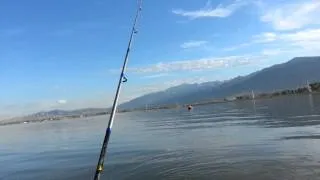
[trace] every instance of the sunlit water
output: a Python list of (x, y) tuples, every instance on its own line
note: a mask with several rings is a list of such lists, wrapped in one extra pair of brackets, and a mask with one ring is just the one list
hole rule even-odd
[[(235, 102), (195, 107), (190, 113), (185, 109), (178, 109), (148, 112), (136, 112), (117, 115), (109, 146), (105, 169), (102, 179), (131, 180), (152, 179), (195, 180), (251, 180), (320, 179), (320, 95), (308, 96), (300, 96), (284, 97), (266, 100)], [(108, 118), (104, 116), (91, 118), (27, 124), (0, 126), (0, 179), (9, 180), (17, 179), (21, 180), (77, 179), (81, 180), (92, 179), (98, 157)]]

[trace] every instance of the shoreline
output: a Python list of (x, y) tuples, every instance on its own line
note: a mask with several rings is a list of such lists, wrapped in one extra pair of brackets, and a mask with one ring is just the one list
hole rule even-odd
[[(0, 120), (0, 126), (17, 125), (21, 124), (40, 123), (56, 121), (71, 120), (88, 118), (93, 117), (102, 116), (110, 114), (111, 113), (104, 113), (106, 114), (101, 114), (86, 116), (81, 117), (77, 116), (73, 117), (64, 117), (48, 119), (35, 120), (21, 121), (9, 122), (7, 121), (3, 123)], [(230, 100), (210, 101), (194, 103), (189, 103), (193, 106), (203, 106), (212, 104), (216, 104), (234, 102), (243, 102), (251, 100), (261, 100), (277, 98), (283, 97), (296, 96), (310, 95), (317, 94), (315, 95), (320, 94), (320, 92), (314, 92), (314, 93), (294, 94), (283, 95), (279, 96), (261, 97), (260, 97), (253, 99), (242, 99)], [(146, 110), (142, 109), (128, 110), (123, 110), (116, 113), (138, 112), (147, 112), (160, 110), (171, 109), (176, 109), (185, 108), (189, 105), (180, 105), (182, 106), (172, 107), (165, 107), (153, 108)]]
[[(209, 101), (195, 102), (187, 104), (179, 105), (175, 104), (158, 106), (159, 107), (152, 107), (147, 109), (143, 108), (139, 108), (127, 109), (118, 110), (117, 113), (138, 112), (145, 112), (161, 110), (169, 109), (186, 108), (190, 105), (195, 106), (202, 106), (204, 105), (215, 104), (233, 102), (238, 102), (250, 100), (256, 100), (271, 99), (279, 97), (292, 96), (310, 95), (316, 94), (314, 95), (320, 94), (320, 83), (309, 84), (309, 87), (305, 87), (292, 90), (286, 90), (278, 91), (271, 93), (259, 93), (254, 96), (246, 94), (238, 96), (231, 96), (231, 98), (215, 99)], [(83, 118), (93, 117), (106, 115), (111, 114), (108, 112), (99, 112), (101, 113), (91, 114), (74, 115), (64, 116), (55, 116), (44, 118), (46, 117), (38, 117), (38, 119), (34, 118), (29, 119), (12, 121), (8, 120), (0, 121), (0, 126), (12, 125), (19, 124), (40, 123), (48, 121), (56, 121), (76, 119)]]

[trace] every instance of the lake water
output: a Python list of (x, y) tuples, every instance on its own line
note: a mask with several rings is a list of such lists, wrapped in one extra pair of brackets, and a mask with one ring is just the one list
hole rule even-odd
[[(296, 180), (320, 179), (320, 95), (308, 96), (301, 96), (283, 97), (266, 100), (235, 102), (195, 107), (190, 113), (185, 109), (178, 109), (158, 111), (117, 114), (109, 146), (105, 169), (102, 179), (155, 180), (161, 179), (180, 180), (274, 180)], [(39, 179), (44, 180), (59, 179), (63, 180), (70, 179), (83, 180), (92, 179), (94, 171), (98, 158), (108, 118), (104, 116), (91, 118), (16, 125), (0, 126), (0, 179), (7, 180), (32, 180)]]

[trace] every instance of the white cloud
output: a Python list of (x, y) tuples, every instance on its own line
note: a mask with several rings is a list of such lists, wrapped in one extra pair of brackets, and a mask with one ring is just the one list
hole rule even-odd
[(261, 21), (264, 22), (271, 24), (274, 29), (277, 30), (290, 30), (299, 29), (305, 27), (309, 25), (320, 24), (320, 1), (318, 0), (309, 0), (305, 1), (302, 1), (293, 3), (290, 0), (291, 4), (285, 4), (279, 7), (273, 8), (269, 8), (268, 10), (264, 10), (264, 12), (262, 16), (261, 17)]
[(227, 57), (212, 57), (192, 60), (178, 61), (169, 62), (163, 63), (159, 63), (151, 65), (144, 67), (128, 68), (128, 71), (136, 73), (162, 73), (166, 72), (183, 71), (191, 71), (208, 70), (227, 67), (233, 67), (247, 65), (253, 63), (261, 57), (253, 56), (229, 56)]
[(161, 73), (157, 74), (144, 76), (141, 78), (150, 79), (158, 78), (168, 76), (170, 75), (167, 73)]
[(315, 41), (319, 42), (320, 40), (320, 28), (316, 29), (308, 29), (300, 31), (295, 32), (293, 33), (289, 33), (281, 34), (279, 38), (280, 39), (286, 40), (288, 41), (303, 42), (307, 42), (311, 41), (315, 42)]
[(213, 8), (210, 1), (209, 0), (207, 4), (205, 7), (198, 10), (192, 10), (190, 11), (179, 9), (171, 11), (175, 14), (193, 19), (201, 18), (210, 17), (222, 18), (227, 17), (231, 15), (238, 9), (246, 4), (244, 1), (240, 0), (236, 0), (235, 2), (229, 5), (225, 6), (224, 6), (221, 4), (220, 3), (217, 7)]
[(197, 83), (197, 84), (205, 82), (208, 82), (209, 81), (208, 77), (190, 77), (188, 78), (181, 79), (177, 79), (170, 81), (164, 83), (164, 84), (166, 87), (167, 88), (180, 85), (183, 84), (193, 84)]
[(272, 32), (266, 32), (258, 35), (254, 35), (253, 38), (252, 44), (253, 43), (266, 43), (275, 41), (277, 37), (277, 34), (276, 34)]
[(286, 54), (291, 57), (298, 56), (312, 56), (319, 55), (320, 47), (320, 28), (315, 28), (313, 29), (307, 29), (299, 30), (288, 32), (268, 32), (259, 34), (252, 37), (252, 41), (249, 43), (252, 45), (256, 44), (260, 44), (262, 49), (261, 51), (261, 55), (266, 56), (273, 56), (281, 54)]
[(182, 44), (181, 45), (180, 47), (184, 49), (195, 48), (203, 46), (209, 43), (206, 41), (189, 41), (187, 42), (186, 42)]
[[(320, 28), (316, 28), (318, 29), (307, 29), (299, 31), (287, 33), (263, 33), (259, 35), (254, 36), (256, 42), (275, 42), (280, 44), (285, 47), (292, 47), (292, 46), (310, 50), (316, 50), (320, 49)], [(273, 36), (266, 36), (266, 34), (272, 35)]]
[(254, 44), (267, 43), (269, 43), (275, 41), (277, 38), (277, 34), (272, 32), (266, 32), (261, 34), (255, 35), (253, 36), (251, 41), (250, 42), (242, 43), (238, 45), (236, 45), (222, 49), (225, 51), (233, 51), (242, 48), (250, 46)]
[(320, 48), (320, 28), (318, 29), (310, 29), (297, 32), (293, 33), (282, 34), (279, 39), (284, 41), (291, 45), (292, 46), (301, 48), (301, 50), (304, 50), (306, 54), (305, 55), (313, 54), (315, 53), (319, 54)]
[[(300, 48), (299, 52), (305, 55), (305, 53), (309, 53), (313, 54), (315, 52), (320, 50), (320, 28), (316, 28), (312, 29), (305, 29), (292, 32), (265, 32), (257, 35), (253, 35), (251, 41), (247, 43), (244, 43), (227, 48), (222, 50), (228, 51), (232, 51), (241, 48), (257, 44), (260, 44), (263, 49), (262, 51), (262, 55), (274, 55), (296, 51)], [(273, 46), (270, 49), (270, 45)], [(280, 48), (275, 48), (274, 46), (278, 47)]]
[(60, 104), (66, 104), (67, 102), (67, 100), (58, 100), (57, 103)]

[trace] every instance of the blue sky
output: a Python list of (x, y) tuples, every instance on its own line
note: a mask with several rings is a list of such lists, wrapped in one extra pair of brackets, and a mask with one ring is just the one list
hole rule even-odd
[[(244, 75), (274, 64), (284, 62), (295, 56), (318, 55), (320, 48), (320, 2), (316, 0), (202, 0), (163, 0), (159, 1), (145, 0), (143, 7), (142, 17), (139, 23), (139, 32), (134, 41), (133, 47), (129, 62), (127, 75), (129, 80), (125, 85), (121, 97), (122, 102), (146, 93), (160, 90), (183, 83), (191, 83), (218, 80), (225, 80), (240, 75)], [(0, 118), (57, 108), (62, 109), (71, 109), (89, 107), (106, 107), (110, 105), (114, 95), (115, 88), (127, 43), (137, 3), (135, 0), (30, 0), (1, 0), (0, 5), (0, 87)]]

